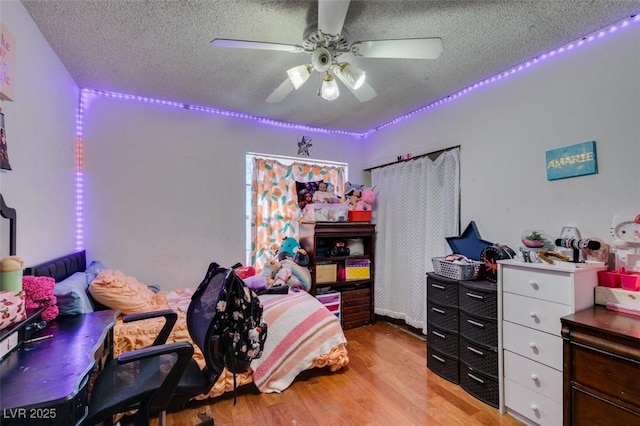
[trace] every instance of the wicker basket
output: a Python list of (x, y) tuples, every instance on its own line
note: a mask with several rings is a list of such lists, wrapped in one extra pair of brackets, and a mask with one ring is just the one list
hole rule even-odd
[(470, 260), (471, 263), (459, 264), (444, 260), (444, 258), (432, 258), (432, 262), (434, 270), (434, 273), (455, 280), (473, 280), (477, 279), (484, 266), (483, 262)]

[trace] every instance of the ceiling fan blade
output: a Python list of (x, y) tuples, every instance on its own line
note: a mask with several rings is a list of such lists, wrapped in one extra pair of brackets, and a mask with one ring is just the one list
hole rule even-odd
[(377, 96), (377, 93), (365, 80), (358, 89), (353, 89), (350, 84), (346, 81), (344, 76), (339, 72), (334, 72), (334, 75), (339, 79), (360, 102), (366, 102), (371, 100)]
[(228, 39), (215, 39), (210, 42), (214, 47), (233, 48), (253, 49), (282, 51), (292, 53), (299, 53), (304, 52), (304, 48), (302, 46), (267, 42), (251, 41)]
[(342, 31), (348, 9), (350, 2), (349, 0), (318, 0), (318, 30), (325, 35), (331, 36), (333, 38), (338, 38), (338, 37)]
[(418, 59), (435, 59), (439, 57), (443, 50), (442, 38), (415, 38), (413, 39), (381, 40), (363, 41), (355, 42), (351, 45), (350, 50), (353, 55), (358, 57), (375, 58)]
[(266, 102), (271, 103), (277, 103), (283, 100), (290, 93), (295, 89), (293, 84), (289, 78), (287, 78), (272, 92), (266, 100)]

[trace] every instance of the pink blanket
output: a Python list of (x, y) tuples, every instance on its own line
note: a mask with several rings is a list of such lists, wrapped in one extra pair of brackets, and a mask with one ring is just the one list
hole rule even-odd
[[(280, 392), (288, 387), (299, 373), (312, 367), (322, 354), (330, 353), (334, 347), (345, 346), (347, 342), (338, 318), (332, 314), (314, 297), (305, 292), (300, 291), (283, 295), (261, 295), (260, 299), (264, 307), (264, 320), (268, 325), (268, 335), (262, 357), (252, 361), (253, 379), (259, 390), (265, 393)], [(336, 369), (348, 363), (348, 359), (343, 363), (338, 363)]]

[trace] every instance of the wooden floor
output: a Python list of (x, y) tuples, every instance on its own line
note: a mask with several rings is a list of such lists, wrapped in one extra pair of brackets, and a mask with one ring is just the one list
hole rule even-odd
[(193, 426), (212, 415), (216, 426), (233, 425), (402, 425), (521, 425), (519, 421), (508, 415), (501, 415), (498, 410), (475, 399), (458, 386), (439, 377), (426, 368), (426, 346), (424, 340), (386, 322), (379, 321), (374, 325), (345, 331), (348, 342), (350, 365), (334, 374), (325, 369), (305, 372), (281, 394), (260, 394), (253, 385), (238, 389), (236, 406), (231, 395), (189, 405), (185, 410), (167, 414), (167, 424), (171, 426)]

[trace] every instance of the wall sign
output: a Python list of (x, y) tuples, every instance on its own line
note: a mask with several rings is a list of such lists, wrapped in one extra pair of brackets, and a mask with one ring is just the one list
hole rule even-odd
[(546, 160), (547, 180), (554, 180), (592, 174), (597, 174), (597, 161), (595, 140), (552, 150), (546, 151)]
[(16, 59), (15, 46), (15, 39), (11, 32), (0, 22), (0, 100), (5, 100), (12, 101), (14, 96), (13, 92), (14, 90), (15, 64)]

